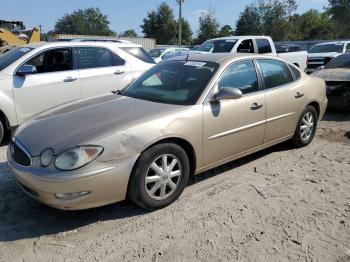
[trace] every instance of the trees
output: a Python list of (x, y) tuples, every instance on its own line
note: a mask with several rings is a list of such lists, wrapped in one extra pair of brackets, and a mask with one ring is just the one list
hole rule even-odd
[(222, 37), (231, 36), (233, 35), (233, 31), (231, 26), (229, 25), (225, 25), (221, 27), (219, 32), (219, 36)]
[(199, 30), (198, 35), (195, 41), (194, 40), (195, 44), (200, 44), (209, 39), (213, 38), (218, 37), (219, 33), (219, 28), (220, 26), (213, 12), (205, 12), (200, 16), (199, 21)]
[(141, 27), (145, 36), (151, 38), (155, 38), (159, 44), (175, 44), (177, 40), (177, 24), (174, 17), (173, 12), (169, 5), (165, 3), (161, 3), (157, 10), (158, 11), (152, 11), (148, 13), (146, 18), (143, 19), (143, 23)]
[(349, 38), (350, 36), (350, 25), (349, 21), (350, 13), (350, 0), (329, 0), (329, 6), (327, 12), (331, 15), (330, 19), (334, 24), (336, 29), (335, 34), (337, 38)]
[(105, 14), (104, 16), (98, 8), (88, 8), (86, 9), (79, 9), (70, 14), (66, 14), (57, 21), (55, 25), (55, 32), (58, 33), (69, 34), (92, 35), (110, 36), (114, 36), (117, 34), (112, 31), (109, 27), (110, 22)]
[(258, 7), (254, 5), (248, 5), (240, 15), (237, 21), (236, 26), (235, 34), (238, 35), (258, 35), (262, 33), (261, 22), (261, 17), (260, 12)]
[[(188, 21), (183, 18), (182, 19), (182, 30), (181, 28), (182, 36), (182, 44), (186, 45), (190, 45), (192, 41), (192, 37), (193, 33), (189, 24)], [(177, 23), (177, 28), (178, 26), (178, 21)]]
[(122, 37), (138, 37), (137, 33), (134, 31), (136, 30), (130, 29), (125, 31), (121, 34), (119, 35)]

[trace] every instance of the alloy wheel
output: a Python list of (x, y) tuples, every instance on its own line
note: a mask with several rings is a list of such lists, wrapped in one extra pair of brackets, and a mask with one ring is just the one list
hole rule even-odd
[(312, 135), (314, 127), (314, 117), (312, 113), (311, 112), (307, 112), (302, 119), (302, 120), (300, 128), (300, 133), (301, 139), (305, 141), (309, 139)]
[(155, 200), (161, 200), (165, 199), (171, 195), (177, 188), (180, 182), (182, 175), (182, 166), (180, 161), (175, 155), (169, 154), (163, 154), (155, 159), (150, 166), (146, 175), (145, 180), (145, 185), (146, 191), (149, 197)]

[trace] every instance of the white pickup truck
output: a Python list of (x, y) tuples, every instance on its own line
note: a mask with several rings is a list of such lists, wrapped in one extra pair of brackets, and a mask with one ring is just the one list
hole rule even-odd
[(251, 53), (269, 55), (273, 56), (277, 56), (299, 67), (303, 72), (306, 68), (307, 56), (307, 52), (305, 51), (292, 52), (282, 53), (277, 53), (274, 43), (270, 37), (264, 36), (233, 36), (231, 37), (224, 37), (207, 40), (194, 51), (191, 52), (201, 52), (224, 53)]

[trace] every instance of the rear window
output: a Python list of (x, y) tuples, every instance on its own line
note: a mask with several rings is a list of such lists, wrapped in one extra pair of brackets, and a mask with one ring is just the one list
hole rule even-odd
[(258, 53), (261, 54), (268, 53), (272, 53), (271, 45), (270, 44), (268, 40), (266, 39), (256, 39), (256, 41), (258, 49)]
[(230, 53), (237, 41), (236, 39), (228, 39), (224, 40), (210, 40), (205, 42), (196, 49), (196, 50), (204, 52), (221, 53)]
[(332, 69), (341, 68), (345, 68), (350, 69), (350, 54), (344, 54), (337, 57), (332, 60), (326, 65), (326, 69)]
[(328, 44), (316, 45), (311, 48), (309, 52), (310, 53), (329, 53), (333, 52), (342, 53), (344, 45), (345, 44), (339, 43), (341, 44)]
[(4, 69), (10, 65), (23, 56), (30, 51), (34, 49), (33, 48), (25, 47), (17, 47), (0, 56), (0, 71)]
[(121, 47), (122, 50), (135, 57), (147, 63), (151, 63), (154, 64), (155, 62), (153, 59), (143, 48), (139, 47)]

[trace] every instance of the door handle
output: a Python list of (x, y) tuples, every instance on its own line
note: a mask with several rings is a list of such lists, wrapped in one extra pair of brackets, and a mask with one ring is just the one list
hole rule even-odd
[(304, 96), (304, 94), (299, 92), (297, 92), (295, 96), (295, 98), (300, 98)]
[(72, 82), (78, 79), (76, 77), (72, 78), (74, 77), (68, 77), (66, 78), (62, 81), (67, 82)]
[(116, 75), (120, 75), (126, 72), (124, 71), (126, 70), (121, 69), (119, 69), (115, 71), (114, 74)]
[(260, 104), (256, 102), (252, 104), (250, 108), (252, 110), (257, 110), (263, 107), (263, 104)]

